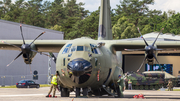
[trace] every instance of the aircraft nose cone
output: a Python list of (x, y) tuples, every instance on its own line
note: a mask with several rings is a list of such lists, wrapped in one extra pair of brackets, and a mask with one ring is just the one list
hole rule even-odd
[(69, 62), (67, 66), (68, 70), (70, 70), (74, 76), (80, 76), (86, 73), (91, 71), (92, 69), (92, 67), (91, 63), (86, 60), (79, 58), (77, 59), (75, 59)]

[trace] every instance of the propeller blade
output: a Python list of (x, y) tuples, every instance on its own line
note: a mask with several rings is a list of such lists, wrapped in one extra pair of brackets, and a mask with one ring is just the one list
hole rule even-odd
[(162, 72), (163, 70), (156, 57), (154, 53), (153, 55), (154, 57), (161, 68)]
[(16, 58), (7, 65), (7, 67), (14, 62), (17, 58), (23, 54), (23, 52), (21, 52)]
[(152, 45), (153, 47), (157, 39), (160, 34), (161, 33), (163, 33), (161, 32), (165, 29), (163, 28), (162, 28), (155, 40)]
[(25, 43), (25, 41), (23, 35), (22, 29), (22, 25), (20, 23), (20, 28), (21, 34), (23, 41), (24, 45)]
[(55, 56), (52, 52), (49, 52), (50, 55), (56, 64), (56, 60), (57, 58)]
[(29, 46), (38, 38), (46, 32), (42, 32), (39, 36), (34, 39), (29, 45)]
[(137, 71), (138, 73), (139, 71), (143, 65), (147, 57), (147, 54), (143, 61), (141, 65)]
[(21, 47), (11, 44), (7, 43), (8, 42), (1, 41), (2, 43), (7, 44), (13, 46), (17, 48), (20, 48), (21, 50)]
[(39, 52), (35, 50), (30, 49), (32, 50), (31, 51), (38, 53), (40, 53), (42, 56), (42, 54), (47, 56), (52, 57), (50, 55), (40, 52)]
[(148, 44), (142, 35), (138, 27), (137, 28), (144, 41), (146, 45), (146, 46), (150, 46)]
[(146, 49), (123, 49), (126, 51), (146, 51)]

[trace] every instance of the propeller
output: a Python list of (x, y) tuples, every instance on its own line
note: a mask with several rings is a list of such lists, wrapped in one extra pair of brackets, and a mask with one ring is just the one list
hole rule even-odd
[(54, 62), (56, 63), (56, 59), (57, 59), (53, 53), (51, 52), (49, 52), (50, 55)]
[(159, 63), (154, 53), (157, 51), (161, 51), (164, 49), (156, 49), (158, 48), (154, 46), (160, 34), (160, 32), (161, 34), (164, 29), (165, 28), (162, 28), (155, 40), (152, 45), (149, 45), (144, 38), (141, 33), (139, 29), (140, 28), (137, 28), (144, 41), (146, 45), (145, 49), (124, 49), (127, 51), (145, 51), (146, 55), (147, 54), (144, 59), (141, 65), (137, 71), (138, 73), (139, 71), (143, 65), (146, 59), (151, 58), (149, 59), (155, 58), (155, 59), (161, 68), (162, 70), (162, 68)]
[(38, 38), (46, 32), (43, 32), (33, 40), (30, 44), (26, 44), (25, 40), (24, 39), (22, 28), (22, 25), (20, 25), (20, 29), (22, 38), (23, 40), (23, 44), (21, 46), (13, 45), (15, 44), (10, 44), (6, 42), (2, 41), (2, 43), (13, 46), (17, 48), (21, 49), (21, 51), (17, 57), (7, 65), (7, 67), (11, 64), (18, 58), (23, 54), (24, 54), (27, 56), (27, 60), (29, 61), (30, 64), (29, 54), (31, 51), (45, 55), (51, 57), (49, 55), (44, 53), (40, 52), (37, 51), (32, 49), (31, 46), (37, 38)]

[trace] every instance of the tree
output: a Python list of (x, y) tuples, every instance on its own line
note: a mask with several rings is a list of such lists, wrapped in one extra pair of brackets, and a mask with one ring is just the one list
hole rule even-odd
[(69, 39), (73, 39), (79, 37), (85, 36), (90, 37), (94, 39), (97, 39), (98, 30), (99, 18), (99, 10), (92, 12), (91, 14), (82, 20), (77, 21), (72, 28), (72, 31), (68, 34), (67, 38)]
[(180, 34), (180, 18), (179, 20), (180, 16), (180, 13), (176, 13), (178, 14), (173, 14), (168, 20), (163, 22), (162, 24), (162, 28), (164, 28), (164, 31), (162, 32), (167, 33), (171, 33), (176, 34), (174, 35)]
[(137, 28), (138, 22), (139, 24), (139, 19), (141, 19), (148, 13), (148, 9), (149, 10), (147, 5), (150, 4), (154, 4), (154, 0), (122, 0), (120, 1), (121, 5), (117, 5), (118, 9), (117, 7), (116, 12), (119, 16), (121, 14), (122, 16), (126, 16), (128, 18), (130, 23), (133, 23)]
[(51, 3), (46, 1), (43, 6), (44, 6), (44, 12), (43, 10), (45, 20), (45, 24), (46, 28), (50, 28), (51, 26), (60, 25), (62, 24), (64, 19), (65, 19), (65, 8), (63, 7), (64, 3), (64, 0), (55, 0), (55, 1)]
[(85, 5), (81, 2), (78, 4), (76, 4), (76, 0), (67, 0), (67, 2), (68, 3), (64, 4), (65, 10), (65, 15), (66, 15), (64, 20), (62, 24), (61, 24), (63, 32), (65, 33), (64, 35), (65, 39), (69, 39), (70, 37), (68, 36), (72, 36), (69, 34), (73, 31), (73, 27), (75, 23), (80, 21), (81, 20), (82, 20), (86, 17), (88, 12), (90, 11), (86, 10), (82, 7), (81, 6)]
[(0, 16), (3, 17), (4, 17), (7, 12), (9, 11), (9, 7), (11, 6), (11, 0), (2, 0), (4, 1), (0, 1)]
[(114, 25), (112, 29), (112, 31), (114, 39), (120, 39), (127, 38), (131, 38), (139, 36), (138, 32), (137, 31), (136, 26), (132, 23), (130, 23), (128, 18), (124, 16), (120, 18), (117, 22), (118, 23)]
[(44, 21), (42, 13), (42, 8), (41, 10), (42, 4), (42, 0), (32, 0), (25, 3), (25, 8), (21, 14), (20, 20), (22, 20), (19, 22), (35, 26), (44, 27), (45, 27), (44, 24), (45, 21)]
[(2, 19), (16, 22), (19, 22), (19, 18), (24, 8), (25, 7), (23, 2), (25, 1), (23, 0), (19, 0), (14, 3), (16, 4), (11, 4), (11, 6), (9, 6), (9, 11), (4, 15), (6, 16), (2, 17)]

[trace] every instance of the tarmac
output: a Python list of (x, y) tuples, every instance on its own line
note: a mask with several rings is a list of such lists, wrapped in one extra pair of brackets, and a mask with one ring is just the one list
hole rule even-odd
[[(56, 91), (56, 94), (57, 98), (47, 98), (45, 97), (47, 94), (49, 90), (49, 87), (40, 87), (39, 89), (33, 88), (0, 88), (0, 101), (121, 101), (119, 100), (124, 101), (161, 101), (180, 101), (180, 91), (169, 91), (157, 90), (159, 91), (153, 90), (125, 90), (124, 93), (124, 98), (115, 98), (112, 96), (106, 96), (108, 95), (102, 96), (92, 96), (88, 98), (75, 98), (75, 94), (74, 92), (70, 93), (70, 97), (60, 97), (60, 92), (58, 91)], [(144, 99), (140, 98), (133, 98), (134, 95), (138, 95), (139, 94), (143, 94), (145, 98)], [(180, 88), (175, 88), (178, 89)]]

